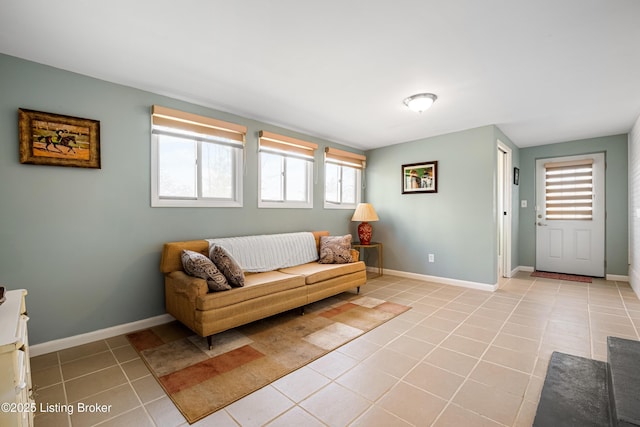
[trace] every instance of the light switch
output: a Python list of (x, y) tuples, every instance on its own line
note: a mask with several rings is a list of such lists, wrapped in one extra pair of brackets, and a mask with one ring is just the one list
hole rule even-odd
[(527, 200), (521, 200), (521, 208), (526, 208), (527, 206)]

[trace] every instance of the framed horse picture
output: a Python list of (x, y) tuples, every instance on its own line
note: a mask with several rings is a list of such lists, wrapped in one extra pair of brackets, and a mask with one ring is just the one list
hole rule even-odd
[(18, 108), (19, 121), (20, 162), (30, 164), (90, 168), (100, 168), (100, 121), (29, 110)]

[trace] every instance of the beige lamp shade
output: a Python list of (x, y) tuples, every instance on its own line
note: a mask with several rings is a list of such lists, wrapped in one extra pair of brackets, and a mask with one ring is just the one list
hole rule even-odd
[(358, 233), (360, 244), (369, 245), (371, 241), (372, 233), (372, 226), (367, 222), (372, 221), (378, 221), (379, 219), (372, 205), (368, 203), (359, 203), (352, 217), (352, 221), (362, 221), (358, 228)]
[(366, 222), (373, 221), (377, 221), (379, 220), (378, 216), (376, 212), (372, 205), (368, 203), (359, 203), (352, 217), (351, 221), (361, 221)]

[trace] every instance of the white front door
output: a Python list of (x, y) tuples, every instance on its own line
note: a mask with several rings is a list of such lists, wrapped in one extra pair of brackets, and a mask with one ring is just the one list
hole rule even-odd
[(601, 277), (605, 276), (605, 158), (603, 153), (596, 154), (536, 160), (536, 270), (543, 271)]

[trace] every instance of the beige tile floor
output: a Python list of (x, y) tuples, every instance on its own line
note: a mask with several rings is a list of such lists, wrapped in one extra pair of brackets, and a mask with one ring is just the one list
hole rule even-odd
[[(502, 281), (499, 290), (493, 293), (386, 275), (369, 281), (362, 291), (367, 295), (412, 306), (411, 310), (331, 353), (194, 424), (200, 426), (526, 426), (532, 423), (550, 355), (554, 350), (602, 360), (606, 359), (606, 338), (608, 334), (637, 340), (640, 327), (640, 302), (627, 283), (596, 280), (590, 284), (531, 278), (528, 273), (519, 273), (516, 277)], [(64, 406), (50, 407), (50, 412), (36, 415), (35, 424), (40, 427), (69, 426), (182, 426), (188, 424), (159, 386), (123, 336), (32, 358), (33, 383), (37, 385), (37, 403), (70, 403), (75, 412), (69, 416)], [(106, 413), (77, 413), (77, 403), (111, 405)]]

